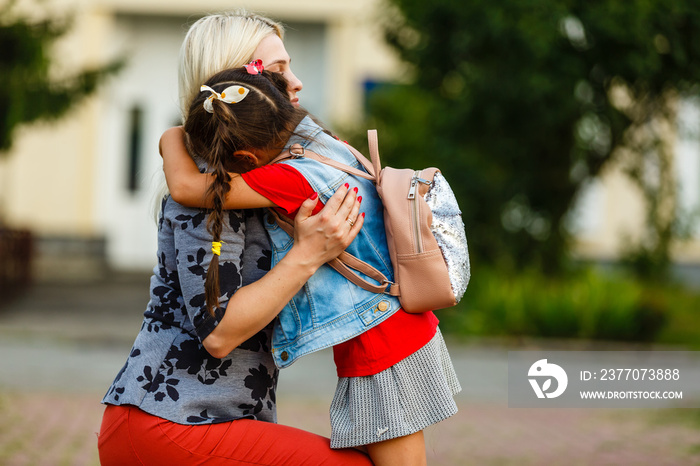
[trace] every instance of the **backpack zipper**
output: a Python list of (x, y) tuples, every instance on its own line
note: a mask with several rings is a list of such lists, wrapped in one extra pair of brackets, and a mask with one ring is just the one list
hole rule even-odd
[(422, 183), (428, 185), (432, 184), (430, 181), (420, 178), (421, 171), (415, 171), (411, 181), (407, 198), (411, 201), (413, 214), (412, 217), (412, 223), (414, 238), (414, 243), (416, 246), (416, 252), (420, 253), (423, 252), (422, 243), (420, 239), (419, 210), (419, 205), (415, 198), (416, 194), (417, 183)]

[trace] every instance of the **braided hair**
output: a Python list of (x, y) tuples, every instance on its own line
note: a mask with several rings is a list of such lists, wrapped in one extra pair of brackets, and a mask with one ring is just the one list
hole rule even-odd
[[(288, 83), (281, 74), (264, 71), (255, 75), (250, 74), (242, 67), (219, 72), (206, 81), (205, 85), (220, 94), (229, 86), (240, 86), (248, 92), (238, 103), (228, 103), (213, 97), (213, 92), (206, 90), (199, 93), (192, 102), (185, 120), (184, 128), (189, 138), (189, 151), (205, 163), (213, 176), (213, 181), (206, 194), (212, 208), (208, 217), (207, 227), (216, 245), (220, 244), (223, 225), (223, 209), (224, 199), (230, 190), (231, 172), (243, 173), (256, 167), (260, 161), (245, 155), (234, 154), (241, 150), (249, 151), (260, 149), (282, 151), (293, 130), (306, 114), (305, 110), (294, 107), (289, 100), (286, 88)], [(220, 295), (219, 280), (219, 256), (215, 250), (205, 281), (205, 299), (208, 312), (214, 316)], [(211, 103), (210, 112), (203, 105), (208, 99)]]

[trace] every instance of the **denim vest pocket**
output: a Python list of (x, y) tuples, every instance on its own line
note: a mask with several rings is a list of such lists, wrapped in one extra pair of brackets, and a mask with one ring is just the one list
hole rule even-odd
[(302, 324), (298, 309), (294, 306), (294, 302), (290, 300), (276, 318), (276, 324), (273, 328), (273, 340), (277, 342), (284, 343), (290, 342), (296, 340), (301, 333)]
[[(264, 223), (265, 229), (270, 237), (273, 251), (273, 263), (270, 265), (274, 266), (291, 248), (293, 244), (293, 238), (289, 236), (286, 232), (279, 227), (273, 217), (268, 211), (264, 215)], [(281, 257), (275, 258), (276, 254), (274, 252), (281, 252)]]
[(395, 304), (393, 299), (388, 296), (377, 295), (377, 297), (364, 305), (361, 309), (358, 309), (358, 316), (365, 326), (369, 326), (379, 319), (383, 319), (387, 314), (391, 314), (399, 308)]

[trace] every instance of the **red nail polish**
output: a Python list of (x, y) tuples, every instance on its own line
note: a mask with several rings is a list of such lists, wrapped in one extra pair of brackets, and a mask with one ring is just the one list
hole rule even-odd
[(364, 219), (365, 216), (365, 212), (362, 212), (361, 215)]
[(361, 202), (362, 200), (362, 196), (359, 196), (357, 199), (358, 202)]
[(353, 191), (356, 193), (358, 192), (358, 188), (356, 187), (352, 189), (354, 190)]
[(315, 200), (318, 196), (318, 193), (316, 192), (314, 192), (310, 197), (311, 200)]
[(347, 188), (349, 188), (349, 184), (347, 183), (346, 183), (343, 185)]

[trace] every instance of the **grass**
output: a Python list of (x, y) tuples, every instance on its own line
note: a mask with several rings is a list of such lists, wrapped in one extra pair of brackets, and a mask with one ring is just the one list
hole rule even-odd
[(700, 350), (700, 294), (677, 285), (643, 283), (622, 275), (588, 269), (566, 277), (550, 278), (536, 272), (508, 276), (487, 269), (475, 271), (468, 290), (461, 302), (454, 308), (438, 311), (444, 332), (455, 337), (475, 336), (513, 338), (529, 337), (540, 338), (572, 339), (650, 343), (677, 346), (690, 350)]

